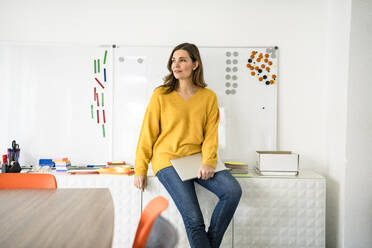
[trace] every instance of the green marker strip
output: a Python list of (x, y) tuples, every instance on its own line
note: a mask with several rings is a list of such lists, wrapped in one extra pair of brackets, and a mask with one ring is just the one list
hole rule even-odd
[(101, 93), (102, 99), (102, 107), (104, 107), (104, 93)]
[(93, 109), (93, 105), (91, 105), (91, 118), (94, 119)]
[(103, 137), (106, 137), (105, 132), (105, 128), (103, 123), (102, 125), (103, 133)]
[(104, 60), (103, 64), (106, 64), (107, 50), (105, 50)]
[(94, 73), (96, 73), (96, 60), (94, 60)]
[(100, 59), (98, 59), (98, 73), (100, 73)]

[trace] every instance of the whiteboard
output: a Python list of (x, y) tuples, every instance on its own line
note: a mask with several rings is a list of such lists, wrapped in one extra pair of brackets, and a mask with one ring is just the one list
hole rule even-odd
[[(98, 163), (105, 163), (111, 159), (112, 147), (111, 137), (112, 79), (112, 48), (101, 48), (96, 46), (19, 44), (0, 44), (0, 51), (1, 98), (0, 104), (2, 118), (1, 127), (1, 148), (4, 154), (14, 138), (19, 143), (21, 151), (20, 158), (21, 165), (37, 165), (40, 158), (55, 158), (68, 157), (75, 164)], [(103, 111), (102, 101), (99, 108), (94, 101), (94, 86), (101, 99), (104, 92), (104, 104), (106, 111), (107, 124), (106, 131), (107, 137), (103, 138), (102, 125), (96, 124), (96, 110)], [(98, 60), (101, 57), (101, 72), (106, 67), (106, 83), (101, 73), (94, 73), (94, 60)], [(105, 89), (101, 88), (95, 80), (96, 77), (106, 85)], [(109, 50), (105, 65), (103, 65), (103, 58), (105, 50)], [(92, 116), (91, 105), (94, 105), (94, 120)]]
[[(204, 69), (204, 76), (209, 88), (217, 94), (221, 116), (219, 131), (219, 154), (224, 161), (230, 160), (247, 162), (252, 167), (255, 163), (255, 150), (275, 150), (277, 137), (277, 103), (278, 67), (278, 50), (272, 47), (251, 48), (247, 47), (199, 47)], [(114, 79), (113, 130), (114, 134), (113, 141), (113, 159), (119, 159), (123, 156), (130, 162), (134, 163), (137, 142), (145, 111), (153, 90), (162, 83), (165, 76), (168, 72), (166, 67), (169, 56), (172, 51), (172, 47), (133, 47), (119, 46), (114, 53)], [(259, 76), (255, 67), (264, 64), (265, 55), (269, 57), (267, 62), (271, 62), (270, 73), (263, 71)], [(262, 53), (262, 61), (257, 62), (258, 55)], [(257, 52), (255, 58), (251, 59), (252, 53)], [(265, 74), (267, 79), (259, 80)], [(268, 86), (265, 81), (271, 82)], [(254, 70), (255, 76), (251, 75)]]
[[(20, 161), (22, 165), (37, 164), (40, 158), (68, 157), (75, 165), (92, 163), (97, 164), (123, 160), (133, 164), (140, 130), (145, 111), (153, 90), (163, 82), (163, 78), (168, 74), (166, 64), (173, 47), (163, 47), (109, 46), (46, 44), (11, 44), (2, 42), (0, 46), (0, 69), (1, 81), (0, 101), (1, 121), (0, 146), (4, 154), (14, 138), (20, 145), (21, 149)], [(206, 83), (217, 94), (221, 116), (219, 131), (219, 154), (222, 160), (236, 160), (246, 162), (252, 167), (255, 162), (255, 150), (276, 149), (277, 127), (278, 50), (271, 47), (200, 47)], [(271, 63), (269, 76), (276, 75), (275, 84), (265, 85), (266, 80), (258, 81), (265, 73), (257, 74), (258, 70), (250, 69), (264, 63), (256, 61), (259, 53), (268, 54)], [(257, 54), (253, 61), (247, 62), (255, 50)], [(94, 87), (98, 96), (99, 106), (94, 95)], [(106, 69), (106, 82), (102, 70)], [(105, 121), (103, 124), (103, 110), (105, 110)], [(102, 94), (104, 94), (104, 106), (102, 106)], [(98, 60), (100, 60), (100, 70), (98, 73)], [(97, 118), (97, 109), (99, 118), (99, 124)]]

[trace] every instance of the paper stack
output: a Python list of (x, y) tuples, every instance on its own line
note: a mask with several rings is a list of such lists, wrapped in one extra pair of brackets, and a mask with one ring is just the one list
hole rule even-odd
[(248, 177), (252, 175), (250, 174), (249, 173), (248, 168), (248, 164), (240, 162), (225, 162), (225, 167), (229, 169), (231, 174), (236, 177)]
[(55, 164), (56, 172), (67, 172), (68, 169), (71, 165), (71, 163), (69, 159), (67, 158), (63, 158), (61, 159), (53, 159), (53, 161)]

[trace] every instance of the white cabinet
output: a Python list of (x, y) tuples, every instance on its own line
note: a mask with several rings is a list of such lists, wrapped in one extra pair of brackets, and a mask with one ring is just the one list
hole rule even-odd
[(309, 172), (305, 172), (294, 178), (267, 178), (263, 177), (243, 178), (238, 178), (243, 190), (242, 198), (234, 216), (234, 247), (269, 248), (316, 248), (325, 247), (325, 208), (326, 186), (324, 178), (314, 173)]
[[(237, 178), (243, 190), (242, 197), (233, 219), (229, 226), (220, 247), (249, 248), (316, 248), (325, 247), (325, 214), (326, 184), (324, 178), (313, 172), (301, 172), (299, 176), (286, 178), (261, 177), (256, 175), (250, 178)], [(133, 186), (133, 177), (114, 175), (56, 175), (58, 188), (110, 188), (115, 206), (115, 222), (113, 247), (130, 247), (134, 239), (136, 229), (141, 215), (141, 211), (148, 202), (155, 197), (161, 195), (169, 200), (169, 208), (161, 214), (172, 223), (178, 231), (179, 237), (178, 248), (189, 247), (185, 229), (182, 219), (172, 199), (156, 177), (148, 177), (148, 186), (143, 194)], [(216, 196), (196, 183), (196, 190), (204, 218), (206, 227), (208, 228), (212, 212), (218, 200)]]

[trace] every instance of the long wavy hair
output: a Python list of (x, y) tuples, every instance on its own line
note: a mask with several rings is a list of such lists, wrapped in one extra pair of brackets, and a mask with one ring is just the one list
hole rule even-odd
[(175, 77), (172, 70), (171, 65), (172, 67), (172, 58), (175, 51), (179, 50), (183, 50), (187, 51), (192, 61), (193, 62), (198, 61), (198, 66), (192, 73), (192, 82), (197, 86), (203, 88), (205, 88), (207, 85), (204, 80), (203, 71), (203, 66), (200, 55), (199, 51), (196, 45), (188, 43), (184, 43), (177, 45), (173, 50), (169, 58), (167, 66), (169, 72), (170, 72), (164, 79), (164, 84), (158, 87), (166, 87), (167, 89), (165, 93), (166, 94), (168, 94), (177, 89), (179, 85), (178, 81)]

